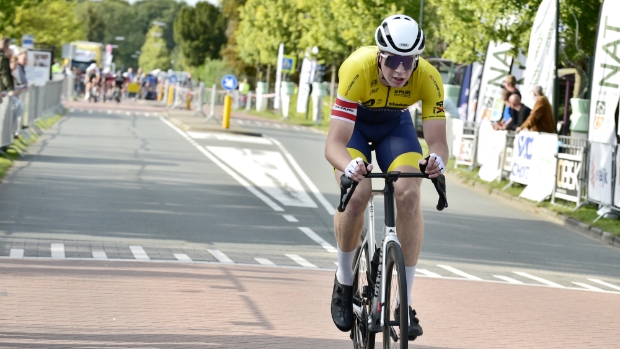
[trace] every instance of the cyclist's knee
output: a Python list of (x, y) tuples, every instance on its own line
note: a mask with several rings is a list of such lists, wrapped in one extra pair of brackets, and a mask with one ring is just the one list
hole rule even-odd
[(399, 186), (398, 190), (395, 190), (395, 199), (396, 203), (400, 210), (404, 209), (407, 210), (415, 210), (419, 207), (420, 199), (420, 186), (413, 181), (411, 181), (412, 183), (408, 185), (403, 185)]

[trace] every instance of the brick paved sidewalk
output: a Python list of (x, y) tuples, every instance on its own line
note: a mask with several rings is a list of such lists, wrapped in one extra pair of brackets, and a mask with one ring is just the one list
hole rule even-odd
[[(2, 260), (0, 266), (0, 348), (296, 348), (351, 348), (348, 334), (339, 332), (330, 321), (329, 302), (333, 274), (329, 272), (287, 268), (159, 263), (32, 260)], [(463, 348), (618, 348), (617, 318), (620, 313), (620, 295), (483, 282), (420, 278), (416, 278), (415, 301), (426, 334), (411, 344), (412, 348), (444, 349)]]

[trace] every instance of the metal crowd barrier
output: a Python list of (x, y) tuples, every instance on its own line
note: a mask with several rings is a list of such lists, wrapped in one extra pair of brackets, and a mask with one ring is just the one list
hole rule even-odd
[(467, 166), (471, 171), (476, 165), (476, 159), (478, 140), (478, 133), (480, 124), (472, 121), (468, 121), (464, 123), (463, 130), (463, 134), (461, 140), (460, 149), (456, 152), (455, 167), (459, 165), (463, 165)]
[(556, 198), (558, 198), (576, 203), (576, 209), (587, 202), (587, 191), (588, 169), (587, 163), (588, 143), (587, 139), (565, 136), (559, 136), (556, 173), (556, 179), (552, 196), (552, 203), (556, 204)]
[(512, 171), (513, 164), (512, 163), (512, 158), (514, 143), (514, 141), (516, 134), (514, 131), (508, 131), (506, 135), (506, 144), (503, 153), (501, 162), (501, 166), (502, 170), (499, 180), (508, 180)]
[[(20, 91), (17, 97), (5, 96), (0, 103), (0, 154), (9, 158), (5, 151), (9, 148), (14, 147), (14, 139), (18, 136), (22, 135), (29, 138), (28, 131), (33, 130), (36, 132), (40, 132), (36, 126), (36, 120), (54, 115), (62, 111), (61, 97), (68, 82), (63, 79), (55, 81), (49, 81), (43, 86), (31, 86)], [(22, 114), (17, 116), (14, 112), (14, 107), (15, 103), (21, 103), (23, 107)], [(18, 101), (13, 101), (14, 97)]]

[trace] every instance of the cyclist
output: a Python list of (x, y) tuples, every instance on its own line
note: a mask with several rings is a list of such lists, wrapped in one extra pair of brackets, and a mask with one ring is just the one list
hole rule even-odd
[[(360, 183), (351, 199), (345, 212), (335, 212), (334, 227), (338, 248), (338, 266), (334, 282), (331, 306), (332, 317), (337, 328), (344, 332), (349, 331), (353, 324), (352, 293), (353, 275), (352, 265), (364, 223), (364, 212), (371, 194), (371, 181), (364, 178), (365, 173), (372, 171), (371, 156), (370, 142), (376, 151), (377, 162), (382, 171), (419, 172), (419, 164), (426, 165), (425, 173), (434, 179), (446, 171), (443, 159), (447, 159), (448, 153), (444, 107), (444, 91), (441, 77), (436, 69), (420, 56), (425, 48), (425, 36), (415, 20), (406, 15), (395, 15), (386, 18), (376, 30), (375, 35), (376, 46), (360, 48), (351, 54), (343, 63), (339, 71), (339, 84), (337, 98), (332, 110), (330, 127), (325, 148), (325, 157), (335, 169), (337, 182), (343, 174)], [(410, 323), (408, 336), (411, 341), (424, 333), (411, 306), (411, 293), (416, 267), (423, 237), (424, 227), (420, 206), (420, 191), (421, 179), (401, 178), (394, 185), (397, 210), (396, 229), (403, 250), (406, 274)], [(429, 148), (430, 156), (424, 159), (408, 107), (422, 100), (423, 131)]]
[(89, 100), (91, 88), (98, 85), (101, 79), (101, 73), (99, 69), (96, 64), (97, 63), (93, 63), (86, 69), (85, 76), (85, 92), (86, 90), (85, 100)]

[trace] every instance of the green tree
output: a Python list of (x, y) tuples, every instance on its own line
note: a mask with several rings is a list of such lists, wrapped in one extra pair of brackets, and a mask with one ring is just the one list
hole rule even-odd
[(198, 2), (195, 8), (188, 7), (182, 8), (174, 24), (174, 36), (188, 65), (193, 66), (199, 66), (204, 63), (206, 58), (217, 58), (222, 47), (226, 40), (224, 32), (225, 28), (225, 19), (219, 8), (207, 2)]
[(105, 39), (106, 29), (105, 21), (103, 17), (101, 12), (96, 10), (93, 6), (89, 6), (87, 10), (86, 22), (87, 34), (87, 40), (94, 42), (104, 42)]
[(227, 40), (220, 53), (227, 65), (233, 68), (234, 72), (240, 75), (251, 75), (255, 73), (255, 69), (253, 65), (245, 63), (239, 56), (236, 32), (240, 23), (240, 17), (239, 8), (245, 4), (246, 0), (221, 0), (223, 14), (227, 21), (225, 33)]
[(163, 38), (163, 32), (162, 28), (156, 25), (153, 25), (147, 34), (147, 37), (141, 49), (141, 53), (139, 57), (139, 64), (145, 72), (151, 71), (156, 69), (167, 70), (170, 68), (170, 57), (169, 52), (166, 46), (166, 42)]
[(85, 39), (85, 34), (82, 25), (75, 15), (72, 11), (72, 7), (73, 1), (61, 0), (46, 0), (34, 7), (25, 3), (15, 9), (15, 13), (13, 23), (5, 29), (8, 35), (15, 38), (20, 38), (24, 34), (32, 34), (35, 38), (35, 43), (50, 45), (60, 49), (63, 43), (67, 43), (71, 41)]
[(16, 12), (19, 7), (22, 11), (26, 8), (32, 7), (37, 5), (44, 0), (0, 0), (0, 33), (5, 34), (11, 31), (14, 31), (15, 19)]
[(286, 52), (299, 53), (304, 50), (299, 48), (298, 43), (301, 37), (301, 27), (298, 19), (300, 13), (295, 0), (248, 0), (240, 9), (240, 17), (241, 21), (236, 33), (239, 54), (242, 60), (248, 63), (272, 65), (276, 64), (279, 43), (285, 42)]

